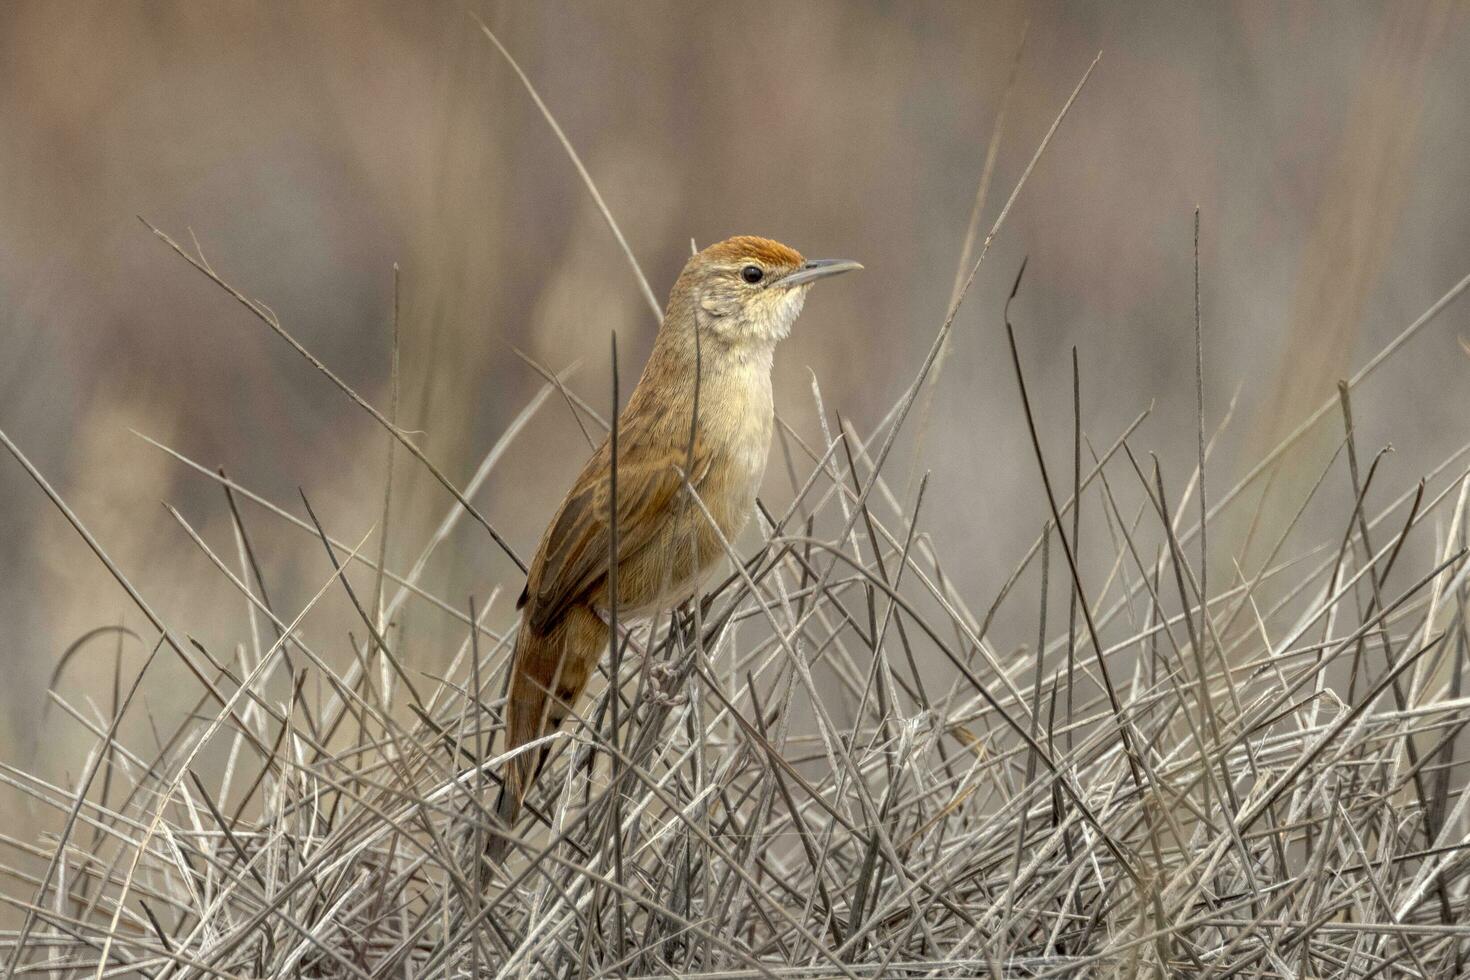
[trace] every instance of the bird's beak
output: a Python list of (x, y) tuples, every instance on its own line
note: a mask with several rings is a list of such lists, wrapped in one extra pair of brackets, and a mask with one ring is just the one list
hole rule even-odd
[(788, 287), (806, 284), (822, 278), (850, 271), (859, 270), (865, 268), (857, 261), (842, 259), (817, 259), (806, 261), (799, 269), (775, 281), (772, 285)]

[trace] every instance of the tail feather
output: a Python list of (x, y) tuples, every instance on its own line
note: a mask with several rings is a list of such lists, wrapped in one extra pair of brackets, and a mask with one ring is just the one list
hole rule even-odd
[[(543, 634), (529, 627), (529, 617), (523, 617), (514, 652), (506, 712), (506, 751), (510, 751), (556, 729), (565, 719), (580, 696), (607, 641), (607, 626), (589, 605), (569, 606), (558, 622)], [(543, 751), (521, 753), (505, 765), (495, 811), (507, 834), (511, 831), (547, 754)], [(509, 847), (510, 838), (497, 836), (485, 850), (494, 861), (502, 858)]]
[(510, 833), (518, 819), (523, 800), (511, 788), (508, 780), (500, 787), (495, 808), (495, 814), (500, 824), (503, 834), (491, 834), (485, 841), (484, 853), (487, 859), (497, 864), (503, 861), (511, 843)]

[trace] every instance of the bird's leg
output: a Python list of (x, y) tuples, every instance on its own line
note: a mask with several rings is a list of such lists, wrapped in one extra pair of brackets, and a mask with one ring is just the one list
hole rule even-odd
[(678, 690), (680, 675), (678, 668), (679, 652), (689, 647), (695, 636), (694, 600), (688, 600), (680, 605), (672, 615), (667, 647), (670, 656), (650, 665), (650, 675), (651, 685), (647, 696), (649, 700), (668, 706), (682, 705), (688, 701), (687, 694)]

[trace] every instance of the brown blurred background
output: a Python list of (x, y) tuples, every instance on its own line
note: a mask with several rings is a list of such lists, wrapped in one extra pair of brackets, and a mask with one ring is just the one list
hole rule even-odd
[[(808, 367), (820, 378), (826, 405), (868, 432), (910, 381), (943, 317), (982, 164), (1023, 24), (1030, 24), (983, 226), (987, 228), (1056, 112), (1098, 50), (1103, 61), (1019, 201), (962, 311), (937, 394), (924, 465), (934, 474), (927, 512), (957, 586), (982, 609), (1044, 520), (1000, 321), (1001, 301), (1023, 253), (1032, 259), (1015, 317), (1056, 466), (1068, 459), (1069, 345), (1080, 346), (1089, 432), (1101, 446), (1153, 400), (1158, 408), (1135, 442), (1159, 452), (1177, 495), (1194, 460), (1191, 211), (1201, 206), (1208, 418), (1218, 422), (1238, 387), (1239, 408), (1214, 460), (1209, 486), (1217, 496), (1352, 371), (1470, 270), (1470, 9), (1446, 4), (747, 3), (474, 3), (530, 74), (584, 158), (661, 298), (690, 248), (736, 233), (770, 234), (811, 254), (858, 257), (868, 271), (819, 290), (777, 362), (777, 406), (799, 431), (817, 437)], [(379, 518), (384, 433), (220, 291), (149, 235), (137, 215), (188, 242), (190, 228), (219, 273), (278, 312), (288, 329), (375, 404), (387, 406), (394, 263), (401, 265), (402, 421), (460, 484), (540, 384), (512, 345), (559, 369), (580, 361), (573, 388), (606, 406), (609, 332), (619, 333), (626, 393), (656, 327), (608, 230), (516, 78), (458, 4), (13, 3), (0, 8), (0, 426), (30, 454), (168, 621), (226, 658), (246, 637), (242, 603), (158, 503), (174, 502), (223, 556), (235, 551), (220, 490), (128, 434), (142, 430), (300, 513), (296, 487), (307, 489), (330, 532), (354, 542)], [(91, 626), (143, 620), (16, 464), (0, 458), (0, 758), (65, 779), (78, 773), (90, 735), (41, 703), (60, 651)], [(1365, 452), (1391, 441), (1398, 451), (1382, 479), (1397, 492), (1468, 439), (1470, 304), (1453, 307), (1355, 396)], [(551, 399), (507, 455), (478, 502), (525, 554), (586, 449), (564, 406)], [(492, 622), (504, 624), (521, 581), (481, 532), (463, 529), (434, 561), (425, 583), (456, 604), (503, 586)], [(276, 598), (292, 616), (330, 573), (319, 545), (253, 508), (248, 511)], [(448, 499), (400, 452), (389, 554), (395, 568), (411, 563)], [(460, 637), (441, 617), (412, 606), (406, 645), (420, 670), (441, 666)], [(111, 685), (111, 640), (87, 648), (60, 683), (74, 704)], [(351, 619), (336, 596), (306, 625), (318, 648), (341, 654)], [(160, 715), (191, 702), (190, 687), (158, 685), (147, 696)], [(1030, 639), (1025, 612), (996, 628), (1001, 648)], [(767, 493), (780, 506), (791, 498), (783, 465), (773, 459)], [(912, 443), (895, 458), (895, 484), (905, 486)]]

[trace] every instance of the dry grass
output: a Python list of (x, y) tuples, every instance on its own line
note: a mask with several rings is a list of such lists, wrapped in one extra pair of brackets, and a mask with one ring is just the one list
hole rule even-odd
[[(282, 507), (174, 453), (223, 488), (237, 553), (220, 556), (175, 512), (182, 527), (249, 604), (253, 629), (227, 658), (168, 628), (13, 441), (2, 441), (94, 549), (155, 629), (148, 666), (119, 681), (107, 706), (52, 699), (98, 740), (75, 783), (58, 787), (6, 765), (0, 781), (56, 814), (58, 832), (39, 843), (2, 838), (16, 853), (4, 898), (25, 914), (2, 948), (9, 973), (145, 977), (726, 976), (1455, 976), (1470, 955), (1470, 830), (1464, 762), (1469, 446), (1415, 485), (1386, 491), (1375, 483), (1379, 460), (1353, 434), (1350, 391), (1470, 285), (1463, 280), (1216, 502), (1207, 498), (1211, 431), (1203, 412), (1208, 338), (1197, 318), (1198, 461), (1183, 481), (1134, 449), (1138, 421), (1094, 446), (1085, 430), (1086, 356), (1074, 356), (1074, 430), (1062, 437), (1038, 431), (1014, 329), (1010, 346), (1035, 456), (1002, 465), (1034, 467), (1051, 516), (994, 601), (977, 608), (949, 582), (943, 556), (972, 542), (936, 541), (924, 533), (924, 482), (897, 494), (883, 475), (987, 250), (1026, 179), (1021, 179), (980, 248), (912, 384), (866, 439), (816, 405), (826, 441), (814, 447), (781, 430), (796, 493), (779, 513), (762, 507), (758, 551), (731, 555), (732, 575), (696, 606), (623, 631), (607, 677), (567, 729), (547, 738), (550, 757), (521, 828), (499, 828), (490, 814), (509, 640), (483, 624), (506, 582), (479, 601), (433, 596), (417, 581), (430, 556), (467, 515), (504, 543), (470, 501), (541, 400), (562, 396), (593, 439), (605, 422), (553, 376), (461, 490), (413, 442), (295, 341), (271, 310), (230, 285), (199, 255), (174, 247), (376, 418), (456, 499), (408, 573), (382, 568), (382, 542), (329, 538), (312, 507)], [(1304, 433), (1341, 421), (1339, 450), (1273, 541), (1213, 539), (1220, 515), (1245, 513)], [(252, 541), (262, 510), (324, 546), (334, 570), (295, 614), (273, 604)], [(183, 660), (199, 682), (199, 706), (146, 747), (116, 737), (160, 656)], [(461, 621), (465, 638), (443, 677), (413, 670), (397, 614), (410, 601)], [(302, 632), (319, 598), (344, 591), (360, 616), (345, 671)], [(1308, 544), (1293, 533), (1333, 480), (1350, 484), (1355, 505), (1335, 515), (1338, 537)], [(1023, 639), (991, 631), (1002, 605), (1035, 609), (1036, 631)], [(514, 843), (503, 866), (476, 859), (496, 836)], [(1252, 568), (1228, 562), (1254, 545), (1268, 557)]]

